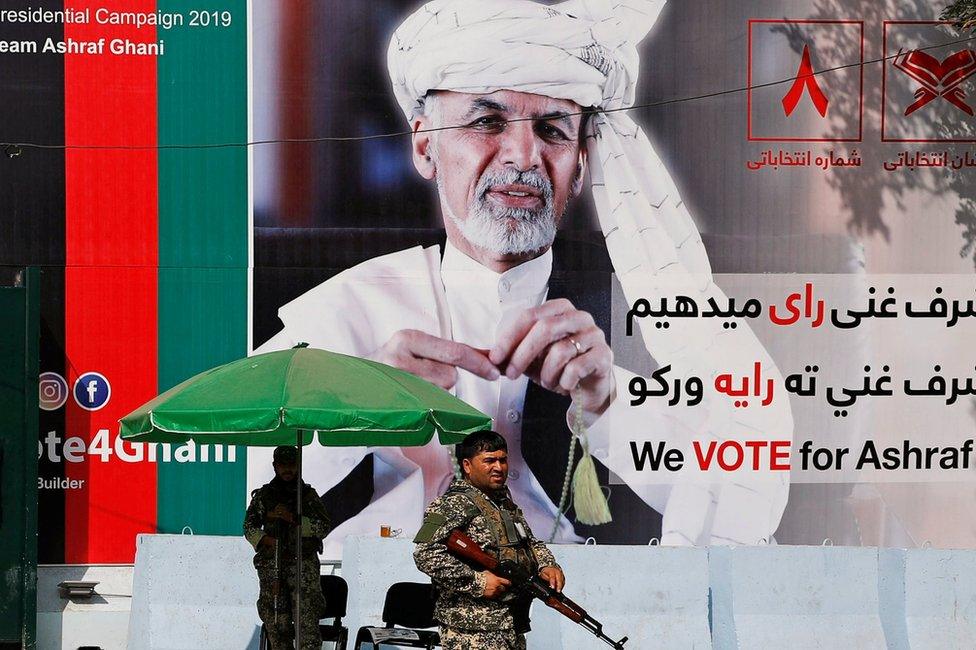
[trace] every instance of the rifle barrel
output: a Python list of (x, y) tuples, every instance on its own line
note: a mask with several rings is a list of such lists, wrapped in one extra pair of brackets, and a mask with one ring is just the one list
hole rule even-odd
[(273, 584), (274, 600), (273, 609), (274, 607), (274, 622), (277, 626), (279, 608), (280, 586), (281, 575), (280, 572), (280, 549), (279, 540), (275, 537), (275, 579)]
[(587, 616), (587, 618), (578, 623), (589, 631), (595, 636), (617, 650), (623, 650), (624, 645), (629, 638), (625, 636), (618, 641), (614, 641), (603, 632), (601, 624), (591, 617)]

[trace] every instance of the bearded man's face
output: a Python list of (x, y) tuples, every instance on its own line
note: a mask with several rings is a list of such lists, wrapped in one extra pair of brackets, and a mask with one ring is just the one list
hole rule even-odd
[(460, 125), (459, 129), (447, 129), (431, 134), (429, 153), (435, 169), (434, 175), (449, 236), (454, 231), (474, 246), (501, 256), (524, 256), (550, 247), (569, 199), (578, 191), (584, 161), (581, 154), (579, 106), (571, 101), (534, 94), (502, 90), (489, 94), (478, 95), (445, 91), (436, 93), (428, 126), (437, 127)]

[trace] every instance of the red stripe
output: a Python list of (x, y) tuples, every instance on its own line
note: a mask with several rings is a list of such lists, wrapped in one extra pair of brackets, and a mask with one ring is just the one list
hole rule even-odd
[[(98, 454), (89, 453), (83, 463), (66, 463), (66, 477), (85, 480), (83, 488), (66, 490), (65, 561), (71, 563), (132, 562), (136, 533), (156, 531), (156, 467), (148, 462), (124, 462), (115, 453), (114, 443), (118, 430), (117, 419), (156, 394), (157, 367), (157, 159), (155, 150), (118, 150), (68, 149), (65, 158), (66, 186), (66, 237), (65, 340), (69, 385), (81, 374), (93, 370), (106, 376), (113, 392), (105, 407), (94, 412), (82, 409), (69, 398), (66, 417), (66, 437), (79, 436), (92, 443), (100, 429), (107, 429), (110, 454), (105, 463)], [(155, 43), (155, 28), (96, 24), (95, 12), (98, 7), (129, 12), (155, 12), (155, 2), (132, 0), (77, 0), (65, 2), (66, 7), (90, 10), (91, 24), (65, 24), (65, 40), (104, 42), (101, 54), (65, 54), (65, 141), (67, 145), (155, 145), (157, 141), (156, 58), (110, 53), (112, 39)]]
[[(304, 138), (315, 129), (312, 118), (316, 114), (314, 91), (305, 81), (313, 76), (311, 68), (317, 56), (313, 51), (314, 31), (305, 27), (313, 22), (316, 9), (312, 3), (286, 2), (280, 4), (281, 20), (279, 34), (283, 35), (278, 60), (278, 109), (281, 113), (279, 138)], [(316, 194), (314, 184), (318, 180), (313, 177), (316, 167), (312, 146), (278, 146), (276, 152), (281, 171), (281, 178), (289, 180), (278, 191), (279, 199), (278, 214), (283, 215), (282, 225), (293, 227), (311, 227), (314, 211), (313, 198)]]

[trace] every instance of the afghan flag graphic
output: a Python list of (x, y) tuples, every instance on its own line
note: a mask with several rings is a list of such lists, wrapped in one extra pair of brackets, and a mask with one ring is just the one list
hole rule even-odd
[[(118, 417), (193, 374), (247, 354), (249, 247), (248, 158), (248, 38), (246, 0), (197, 1), (91, 0), (57, 3), (43, 0), (25, 4), (0, 24), (1, 39), (19, 46), (0, 54), (0, 142), (9, 143), (0, 157), (1, 267), (40, 266), (42, 273), (42, 401), (38, 449), (40, 457), (39, 560), (43, 563), (132, 563), (138, 533), (239, 534), (243, 514), (246, 454), (237, 449), (129, 444), (118, 439)], [(209, 10), (207, 25), (198, 17)]]

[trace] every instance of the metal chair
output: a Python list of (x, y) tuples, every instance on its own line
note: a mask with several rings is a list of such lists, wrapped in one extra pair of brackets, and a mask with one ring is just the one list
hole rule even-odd
[[(320, 575), (320, 584), (326, 603), (326, 609), (321, 619), (334, 619), (333, 624), (319, 624), (323, 642), (334, 642), (336, 650), (346, 650), (348, 639), (348, 628), (342, 625), (342, 619), (346, 614), (348, 595), (348, 585), (342, 577), (334, 575)], [(265, 627), (262, 623), (259, 645), (259, 650), (267, 650), (269, 646)]]
[(423, 648), (430, 650), (435, 647), (440, 647), (440, 638), (438, 632), (418, 628), (433, 628), (437, 623), (434, 617), (434, 606), (436, 599), (436, 591), (432, 585), (428, 583), (399, 582), (391, 585), (386, 594), (382, 616), (385, 627), (362, 626), (359, 630), (353, 647), (358, 650), (361, 643), (369, 643), (375, 650), (379, 644)]
[(322, 617), (324, 619), (334, 619), (332, 624), (319, 624), (323, 642), (334, 642), (336, 650), (346, 650), (348, 635), (348, 629), (342, 625), (342, 617), (346, 616), (346, 611), (348, 595), (348, 585), (342, 577), (334, 575), (321, 575), (321, 588), (326, 601), (326, 610)]

